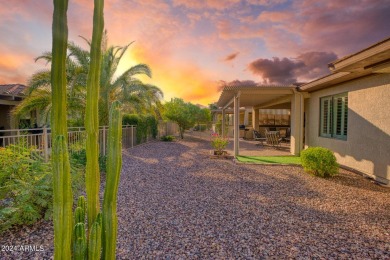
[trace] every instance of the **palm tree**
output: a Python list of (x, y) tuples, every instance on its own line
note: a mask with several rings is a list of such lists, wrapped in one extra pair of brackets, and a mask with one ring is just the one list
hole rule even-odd
[[(119, 63), (129, 47), (133, 43), (123, 46), (111, 46), (103, 50), (100, 84), (99, 113), (100, 126), (108, 124), (108, 111), (113, 101), (118, 100), (122, 102), (125, 112), (154, 114), (158, 116), (163, 96), (163, 92), (156, 86), (144, 83), (135, 77), (138, 75), (146, 75), (151, 78), (151, 71), (148, 65), (144, 64), (138, 64), (128, 69), (119, 76), (115, 76)], [(89, 68), (89, 51), (83, 49), (70, 41), (68, 44), (68, 57), (66, 61), (66, 70), (68, 86), (68, 118), (77, 122), (82, 122), (84, 117), (85, 105), (86, 81)], [(14, 114), (18, 117), (28, 112), (35, 110), (43, 111), (46, 115), (50, 115), (51, 102), (50, 85), (50, 70), (44, 70), (34, 74), (29, 81), (29, 96), (19, 104), (14, 110)], [(51, 61), (51, 52), (46, 52), (36, 58), (36, 61), (43, 59), (49, 64)], [(107, 37), (105, 36), (103, 47), (106, 45)], [(41, 101), (46, 99), (46, 104)], [(50, 119), (46, 116), (48, 123)], [(85, 39), (88, 44), (91, 43)]]
[(128, 112), (133, 111), (140, 113), (144, 112), (151, 113), (163, 97), (162, 91), (157, 87), (149, 84), (145, 84), (134, 76), (139, 75), (146, 75), (151, 78), (151, 71), (148, 65), (144, 64), (138, 64), (128, 69), (120, 75), (116, 77), (115, 76), (119, 63), (129, 47), (132, 43), (125, 46), (111, 46), (104, 52), (102, 62), (102, 70), (100, 84), (100, 120), (100, 124), (105, 125), (108, 121), (108, 112), (112, 102), (116, 100), (120, 100)]

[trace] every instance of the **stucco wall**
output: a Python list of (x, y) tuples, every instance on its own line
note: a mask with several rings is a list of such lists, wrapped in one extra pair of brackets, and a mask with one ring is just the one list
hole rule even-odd
[[(339, 163), (357, 170), (373, 177), (379, 181), (384, 183), (390, 185), (390, 74), (376, 74), (337, 85), (333, 87), (311, 93), (310, 98), (305, 101), (306, 119), (306, 129), (305, 133), (306, 145), (311, 146), (320, 146), (328, 148), (334, 151)], [(320, 137), (319, 134), (320, 97), (342, 93), (348, 91), (348, 133), (347, 140), (342, 140)]]

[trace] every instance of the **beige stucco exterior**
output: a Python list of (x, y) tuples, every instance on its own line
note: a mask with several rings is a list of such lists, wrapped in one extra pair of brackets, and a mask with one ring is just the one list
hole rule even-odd
[[(320, 90), (310, 93), (310, 98), (305, 100), (305, 114), (306, 118), (305, 137), (305, 146), (322, 146), (334, 151), (337, 159), (340, 164), (357, 170), (370, 176), (385, 184), (390, 185), (390, 74), (375, 74), (332, 86), (332, 87)], [(341, 140), (330, 138), (321, 137), (319, 134), (320, 116), (320, 97), (348, 92), (348, 131), (347, 140)]]

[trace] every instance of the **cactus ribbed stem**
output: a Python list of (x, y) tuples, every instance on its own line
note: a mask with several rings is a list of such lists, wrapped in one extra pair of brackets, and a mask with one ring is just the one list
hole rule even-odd
[(100, 210), (99, 199), (100, 177), (98, 160), (99, 156), (98, 136), (99, 132), (98, 106), (99, 94), (99, 87), (101, 63), (101, 46), (104, 24), (103, 10), (104, 4), (104, 0), (94, 0), (93, 30), (90, 55), (90, 67), (87, 80), (87, 94), (86, 111), (85, 126), (87, 134), (86, 151), (87, 156), (86, 175), (86, 188), (88, 203), (87, 207), (88, 223), (88, 228), (90, 229), (95, 220), (97, 215)]
[(75, 225), (74, 229), (74, 233), (73, 252), (73, 259), (76, 260), (84, 260), (86, 259), (85, 255), (86, 255), (87, 246), (85, 228), (85, 224), (83, 223), (79, 223)]
[(72, 219), (72, 208), (73, 200), (71, 188), (70, 168), (68, 154), (64, 136), (61, 135), (56, 137), (53, 144), (52, 158), (53, 166), (53, 213), (54, 231), (55, 259), (70, 259), (71, 253), (71, 240), (72, 238), (71, 233), (73, 220)]
[(84, 220), (82, 221), (84, 224), (85, 219), (86, 209), (86, 201), (84, 196), (81, 196), (78, 198), (77, 207), (79, 207), (83, 210), (83, 214), (84, 214), (82, 218)]
[(92, 226), (89, 237), (88, 246), (88, 259), (91, 260), (100, 260), (101, 254), (102, 235), (102, 231), (101, 226), (99, 222), (95, 222)]
[(72, 196), (70, 176), (70, 169), (66, 139), (67, 134), (66, 91), (66, 69), (65, 65), (67, 48), (68, 31), (67, 24), (67, 16), (68, 0), (53, 0), (54, 6), (52, 30), (53, 37), (52, 46), (51, 80), (52, 94), (52, 114), (51, 118), (52, 134), (52, 141), (53, 145), (52, 149), (53, 193), (53, 211), (54, 233), (54, 257), (56, 260), (61, 259), (71, 259), (71, 253), (72, 207)]
[(84, 211), (81, 207), (77, 207), (75, 210), (74, 215), (74, 222), (75, 224), (80, 223), (84, 223), (85, 219), (85, 215)]
[(108, 260), (115, 259), (117, 231), (117, 216), (116, 212), (117, 204), (117, 195), (121, 169), (122, 165), (122, 155), (121, 151), (122, 147), (122, 120), (119, 101), (115, 101), (111, 106), (109, 123), (108, 144), (107, 171), (106, 169), (106, 182), (103, 205), (103, 258)]

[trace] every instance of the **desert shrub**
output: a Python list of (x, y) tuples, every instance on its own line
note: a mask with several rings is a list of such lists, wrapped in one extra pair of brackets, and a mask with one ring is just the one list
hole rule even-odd
[[(16, 225), (32, 224), (42, 218), (49, 219), (52, 215), (52, 202), (53, 200), (51, 163), (45, 163), (43, 159), (34, 148), (26, 148), (26, 146), (17, 146), (13, 145), (5, 148), (0, 148), (0, 232)], [(70, 158), (71, 168), (72, 188), (74, 196), (78, 197), (84, 188), (85, 162), (86, 162), (85, 153), (85, 148), (79, 148), (78, 153), (71, 153)]]
[(328, 149), (321, 147), (311, 147), (301, 152), (301, 161), (305, 171), (320, 177), (329, 177), (338, 174), (339, 167), (337, 163), (336, 158), (332, 151)]
[(226, 138), (221, 137), (217, 135), (215, 135), (212, 140), (211, 143), (212, 147), (213, 147), (217, 154), (222, 154), (223, 150), (225, 149), (229, 142), (230, 141)]
[(163, 141), (171, 142), (172, 141), (176, 138), (175, 137), (171, 135), (165, 135), (167, 136), (162, 136), (161, 139)]
[(43, 217), (47, 218), (51, 218), (52, 200), (52, 177), (50, 164), (43, 161), (43, 159), (34, 152), (33, 148), (28, 149), (26, 148), (9, 146), (5, 148), (0, 148), (0, 231), (4, 231), (14, 225), (30, 224), (34, 223)]

